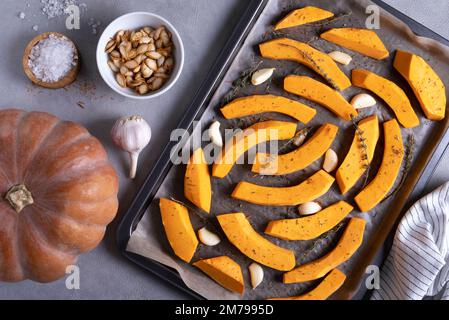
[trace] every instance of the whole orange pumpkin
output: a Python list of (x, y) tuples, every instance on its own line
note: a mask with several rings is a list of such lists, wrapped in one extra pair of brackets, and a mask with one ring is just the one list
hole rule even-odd
[(40, 282), (49, 282), (64, 276), (67, 266), (75, 263), (79, 254), (90, 250), (97, 246), (104, 236), (106, 225), (115, 217), (118, 206), (118, 179), (115, 171), (108, 161), (106, 151), (98, 140), (90, 135), (84, 127), (72, 122), (65, 122), (50, 114), (12, 109), (0, 111), (0, 281), (18, 281), (29, 279)]

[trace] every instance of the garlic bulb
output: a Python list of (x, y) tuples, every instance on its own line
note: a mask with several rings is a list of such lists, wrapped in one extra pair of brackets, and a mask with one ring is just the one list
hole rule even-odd
[(151, 129), (148, 123), (141, 117), (137, 115), (132, 115), (134, 116), (123, 117), (117, 120), (111, 132), (112, 139), (117, 146), (129, 153), (131, 163), (129, 176), (132, 180), (135, 178), (139, 154), (148, 144), (151, 138)]

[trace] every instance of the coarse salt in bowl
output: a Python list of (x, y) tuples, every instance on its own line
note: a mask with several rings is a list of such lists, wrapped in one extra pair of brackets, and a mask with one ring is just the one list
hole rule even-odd
[(34, 83), (45, 88), (56, 89), (65, 87), (75, 81), (80, 67), (79, 55), (78, 50), (72, 40), (64, 35), (57, 32), (47, 32), (39, 35), (32, 39), (25, 48), (22, 60), (23, 69), (28, 78)]
[[(149, 12), (132, 12), (119, 17), (109, 24), (103, 32), (98, 42), (96, 56), (98, 69), (103, 79), (110, 88), (122, 95), (130, 98), (143, 100), (157, 97), (168, 91), (175, 83), (178, 79), (181, 73), (184, 63), (184, 47), (181, 38), (179, 34), (172, 24), (160, 16)], [(124, 88), (119, 85), (116, 80), (116, 74), (112, 71), (108, 65), (108, 55), (105, 50), (107, 44), (116, 34), (119, 30), (134, 30), (142, 28), (147, 26), (155, 28), (161, 26), (165, 26), (168, 31), (172, 34), (172, 39), (174, 47), (173, 53), (175, 64), (168, 80), (161, 88), (155, 91), (151, 91), (146, 94), (141, 95), (129, 88)]]
[(32, 48), (29, 57), (29, 66), (34, 75), (40, 80), (46, 82), (55, 82), (63, 78), (74, 66), (77, 58), (76, 50), (71, 41), (65, 38), (50, 34), (47, 38), (40, 41)]

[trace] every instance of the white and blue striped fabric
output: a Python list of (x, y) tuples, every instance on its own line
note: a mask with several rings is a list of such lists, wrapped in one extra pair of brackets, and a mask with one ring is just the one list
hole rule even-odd
[(374, 291), (371, 300), (419, 300), (426, 296), (441, 296), (441, 299), (449, 300), (449, 254), (449, 183), (446, 183), (414, 204), (407, 212), (401, 221), (396, 233), (391, 251), (382, 268), (380, 279), (380, 289)]

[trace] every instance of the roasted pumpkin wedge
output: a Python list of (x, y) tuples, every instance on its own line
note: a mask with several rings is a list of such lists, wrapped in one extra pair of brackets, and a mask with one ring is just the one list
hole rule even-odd
[(280, 96), (270, 95), (255, 95), (251, 96), (236, 99), (220, 109), (223, 115), (227, 119), (231, 119), (254, 115), (266, 112), (274, 112), (287, 115), (305, 124), (307, 124), (316, 114), (316, 110), (297, 101)]
[(315, 214), (306, 217), (294, 219), (286, 219), (270, 221), (265, 231), (265, 234), (285, 240), (309, 240), (314, 239), (333, 228), (345, 218), (353, 209), (353, 207), (344, 201), (340, 201), (332, 205)]
[(352, 105), (338, 92), (326, 85), (316, 80), (306, 76), (289, 75), (284, 80), (284, 90), (315, 102), (325, 107), (344, 120), (348, 121), (351, 120), (351, 116), (356, 117), (358, 114)]
[(180, 258), (186, 262), (190, 262), (195, 252), (198, 245), (198, 241), (194, 230), (192, 226), (187, 208), (176, 202), (162, 197), (159, 202), (162, 220), (166, 235), (171, 246), (175, 254)]
[(275, 30), (277, 30), (294, 27), (310, 23), (319, 21), (333, 17), (334, 15), (333, 13), (323, 9), (317, 7), (311, 6), (301, 8), (292, 11), (275, 25)]
[(241, 268), (238, 263), (233, 260), (227, 256), (221, 256), (212, 258), (200, 260), (192, 264), (197, 267), (223, 287), (229, 290), (240, 294), (244, 294), (244, 282), (242, 273)]
[(268, 300), (325, 300), (329, 298), (333, 294), (341, 287), (346, 279), (346, 275), (338, 269), (333, 269), (320, 283), (317, 287), (305, 294), (299, 296), (282, 298), (273, 298)]
[(446, 104), (446, 90), (444, 84), (438, 75), (426, 61), (421, 57), (415, 54), (399, 50), (397, 49), (394, 62), (394, 67), (408, 82), (412, 88), (427, 118), (431, 120), (441, 120), (445, 118)]
[(322, 157), (325, 152), (330, 148), (338, 132), (338, 127), (332, 124), (323, 124), (317, 131), (307, 142), (297, 149), (289, 153), (279, 155), (263, 154), (259, 154), (256, 156), (256, 160), (252, 168), (252, 171), (259, 174), (268, 175), (283, 175), (295, 172), (303, 169), (307, 167), (315, 161)]
[(292, 122), (276, 121), (266, 121), (257, 123), (238, 133), (232, 137), (232, 142), (226, 142), (225, 147), (218, 156), (213, 166), (212, 173), (214, 177), (223, 178), (228, 174), (237, 160), (248, 150), (256, 145), (273, 139), (280, 140), (291, 139), (295, 135), (297, 124)]
[(367, 70), (359, 69), (354, 69), (352, 72), (352, 77), (353, 85), (371, 91), (377, 95), (389, 105), (395, 114), (399, 122), (406, 128), (412, 128), (418, 126), (420, 123), (419, 119), (414, 111), (406, 94), (400, 87), (393, 82), (374, 73)]
[(379, 138), (379, 125), (377, 116), (374, 115), (361, 120), (358, 124), (356, 129), (351, 147), (344, 160), (341, 164), (336, 173), (336, 179), (342, 194), (347, 193), (356, 183), (367, 169), (367, 167), (371, 162), (373, 158), (375, 149)]
[(330, 56), (316, 49), (305, 43), (286, 38), (279, 38), (260, 44), (259, 46), (262, 57), (267, 58), (281, 60), (290, 60), (304, 65), (310, 68), (320, 75), (336, 89), (340, 91), (352, 86), (349, 79), (339, 68)]
[(232, 194), (233, 198), (246, 201), (255, 204), (261, 205), (280, 206), (297, 205), (314, 200), (323, 195), (330, 189), (334, 181), (333, 177), (323, 170), (320, 170), (310, 177), (298, 185), (289, 187), (274, 187), (262, 186), (246, 182), (239, 182)]
[(322, 33), (320, 37), (326, 40), (351, 50), (355, 51), (372, 58), (380, 60), (385, 59), (389, 56), (389, 53), (379, 36), (373, 30), (353, 28), (335, 28)]
[(202, 149), (200, 148), (194, 151), (187, 165), (184, 181), (184, 191), (185, 197), (198, 207), (208, 213), (210, 212), (212, 195), (211, 184), (211, 180), (207, 163)]
[(354, 199), (362, 212), (366, 212), (372, 209), (385, 198), (394, 185), (400, 171), (404, 154), (404, 147), (400, 128), (396, 120), (393, 119), (384, 123), (384, 150), (382, 163), (375, 177)]
[(295, 256), (293, 251), (277, 246), (263, 237), (254, 230), (243, 213), (233, 213), (216, 216), (221, 226), (229, 241), (241, 251), (246, 256), (259, 263), (274, 269), (282, 271), (287, 271), (293, 269), (295, 265)]
[(355, 253), (362, 243), (366, 222), (364, 219), (352, 217), (350, 220), (345, 230), (336, 247), (331, 252), (316, 260), (300, 266), (284, 274), (283, 279), (283, 283), (297, 283), (309, 281), (324, 277), (330, 271), (346, 261)]

